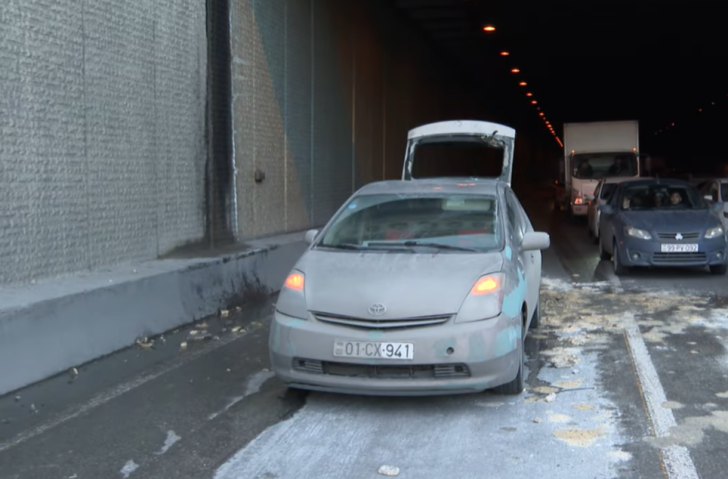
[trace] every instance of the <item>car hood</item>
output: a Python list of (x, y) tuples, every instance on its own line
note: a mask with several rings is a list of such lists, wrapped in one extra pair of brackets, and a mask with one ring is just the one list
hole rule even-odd
[(639, 229), (652, 231), (675, 232), (693, 232), (702, 231), (719, 225), (719, 219), (709, 210), (654, 210), (650, 211), (636, 211), (622, 212), (627, 224)]
[(377, 319), (388, 320), (428, 316), (456, 314), (467, 294), (481, 275), (501, 271), (504, 261), (501, 252), (478, 254), (442, 253), (434, 254), (398, 253), (365, 253), (310, 250), (300, 260), (296, 268), (305, 274), (305, 292), (308, 309), (313, 312), (352, 317), (370, 318), (369, 308), (374, 304), (385, 305), (386, 311)]

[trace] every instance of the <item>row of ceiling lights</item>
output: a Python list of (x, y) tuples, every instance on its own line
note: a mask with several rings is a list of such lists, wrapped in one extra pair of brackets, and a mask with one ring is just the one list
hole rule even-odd
[[(537, 111), (539, 112), (538, 114), (544, 122), (546, 126), (554, 137), (560, 147), (563, 147), (563, 144), (560, 139), (557, 135), (553, 127), (545, 116), (544, 113), (538, 105), (538, 103), (533, 97), (533, 93), (527, 91), (526, 96), (531, 98), (531, 104), (535, 106)], [(483, 27), (483, 31), (490, 33), (492, 33), (496, 31), (495, 27), (491, 25), (487, 25)], [(512, 68), (511, 73), (515, 74), (519, 74), (521, 73), (520, 69), (516, 68)], [(506, 51), (501, 51), (500, 55), (504, 57), (510, 56), (510, 52)], [(518, 86), (524, 87), (528, 86), (526, 81), (520, 81)]]
[[(655, 131), (654, 135), (659, 135), (663, 133), (667, 133), (671, 129), (675, 128), (675, 122), (671, 122), (671, 124), (664, 127), (656, 131)], [(700, 114), (704, 112), (704, 110), (702, 107), (697, 109), (697, 113)], [(717, 103), (716, 101), (712, 101), (710, 105), (712, 107), (716, 105)]]

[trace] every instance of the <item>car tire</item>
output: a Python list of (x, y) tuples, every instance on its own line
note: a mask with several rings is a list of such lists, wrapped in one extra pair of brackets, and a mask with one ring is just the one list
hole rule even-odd
[(713, 275), (725, 275), (728, 271), (728, 264), (725, 264), (721, 265), (713, 265), (709, 266), (710, 272)]
[(611, 259), (612, 255), (611, 255), (605, 250), (600, 237), (598, 240), (599, 247), (600, 251), (600, 259), (603, 260), (607, 261)]
[(617, 245), (616, 238), (613, 243), (613, 252), (612, 259), (614, 270), (614, 274), (617, 276), (627, 275), (629, 273), (629, 269), (623, 265), (621, 261), (620, 256)]
[(538, 329), (540, 325), (541, 314), (540, 311), (540, 298), (533, 313), (533, 314), (530, 325), (529, 326), (529, 330), (532, 329)]
[[(525, 390), (525, 379), (524, 375), (525, 365), (525, 330), (521, 340), (520, 359), (519, 369), (516, 376), (513, 380), (505, 384), (493, 388), (493, 391), (498, 394), (509, 395), (519, 395)], [(525, 310), (522, 314), (522, 319), (526, 319), (526, 314)]]

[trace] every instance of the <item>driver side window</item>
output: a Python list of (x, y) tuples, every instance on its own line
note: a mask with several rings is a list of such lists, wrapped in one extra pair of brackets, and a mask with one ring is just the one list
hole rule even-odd
[(506, 195), (508, 219), (513, 241), (518, 244), (522, 241), (524, 234), (524, 229), (521, 221), (517, 203), (511, 191), (507, 191)]

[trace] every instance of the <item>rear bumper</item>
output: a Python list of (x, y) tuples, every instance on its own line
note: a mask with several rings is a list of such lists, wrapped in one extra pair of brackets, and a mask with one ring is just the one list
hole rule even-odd
[(571, 211), (573, 215), (578, 216), (586, 216), (588, 212), (588, 204), (573, 204), (572, 202), (571, 207)]

